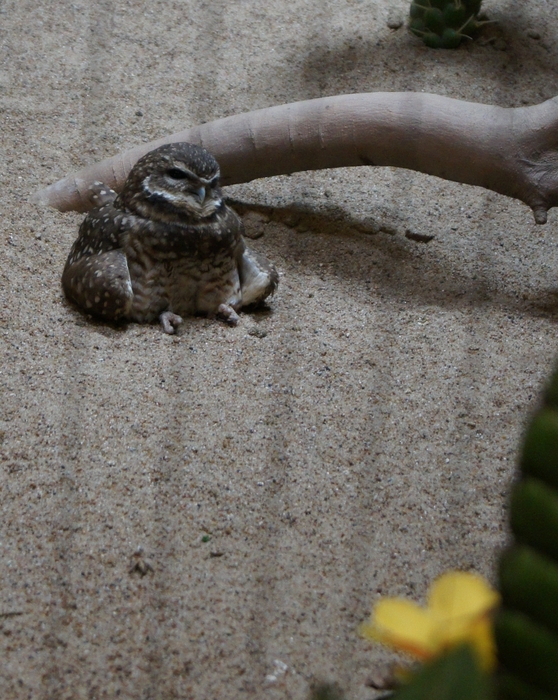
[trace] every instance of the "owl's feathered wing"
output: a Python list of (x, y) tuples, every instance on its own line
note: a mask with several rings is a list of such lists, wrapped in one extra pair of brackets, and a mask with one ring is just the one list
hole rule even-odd
[(245, 246), (243, 252), (239, 269), (240, 280), (242, 296), (242, 306), (244, 307), (260, 303), (275, 292), (279, 281), (279, 277), (276, 269), (263, 255), (259, 254)]
[(102, 193), (94, 194), (103, 204), (89, 213), (80, 227), (78, 237), (71, 250), (62, 275), (62, 284), (65, 294), (80, 307), (93, 314), (111, 320), (118, 320), (127, 316), (131, 308), (133, 297), (131, 281), (126, 257), (120, 245), (120, 233), (122, 214), (114, 209), (113, 203), (117, 194), (105, 187)]

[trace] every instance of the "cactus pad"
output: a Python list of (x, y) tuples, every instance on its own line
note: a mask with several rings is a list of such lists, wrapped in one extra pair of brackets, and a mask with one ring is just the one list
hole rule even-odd
[(477, 19), (482, 0), (413, 0), (410, 9), (410, 30), (422, 39), (425, 44), (431, 48), (457, 48), (464, 37), (469, 37), (481, 24)]

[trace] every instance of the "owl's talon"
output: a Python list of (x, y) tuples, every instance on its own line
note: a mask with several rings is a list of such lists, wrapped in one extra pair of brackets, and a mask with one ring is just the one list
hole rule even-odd
[(222, 304), (218, 306), (217, 315), (224, 319), (228, 324), (235, 326), (240, 322), (240, 318), (234, 309), (230, 306), (226, 304)]
[(173, 334), (176, 332), (176, 328), (183, 322), (183, 318), (169, 311), (163, 313), (158, 317), (165, 333), (169, 334)]

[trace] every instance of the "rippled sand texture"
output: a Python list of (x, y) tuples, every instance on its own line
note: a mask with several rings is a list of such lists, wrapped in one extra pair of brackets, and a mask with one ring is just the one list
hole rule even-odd
[(457, 51), (431, 51), (396, 24), (406, 16), (408, 0), (281, 0), (267, 5), (255, 0), (169, 1), (81, 0), (0, 1), (1, 212), (0, 605), (0, 695), (4, 700), (102, 698), (213, 700), (304, 699), (315, 679), (337, 679), (351, 700), (375, 698), (366, 681), (391, 657), (357, 636), (356, 628), (380, 593), (422, 598), (431, 579), (446, 568), (472, 568), (491, 577), (495, 550), (505, 542), (505, 503), (522, 429), (558, 351), (558, 212), (551, 212), (547, 226), (535, 227), (528, 207), (495, 194), (401, 170), (366, 167), (274, 178), (228, 189), (241, 203), (252, 245), (277, 263), (282, 282), (267, 311), (244, 315), (236, 329), (209, 319), (189, 319), (174, 338), (154, 326), (116, 327), (92, 321), (62, 300), (59, 278), (81, 217), (28, 205), (29, 193), (90, 162), (187, 126), (256, 108), (336, 93), (384, 90), (420, 90), (506, 106), (528, 105), (558, 94), (558, 26), (553, 2), (485, 0), (485, 10), (500, 23)]

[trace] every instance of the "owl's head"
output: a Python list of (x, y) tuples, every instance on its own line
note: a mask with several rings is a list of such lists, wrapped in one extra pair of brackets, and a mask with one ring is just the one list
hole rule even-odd
[(119, 198), (120, 202), (128, 209), (146, 218), (168, 221), (194, 220), (198, 221), (209, 218), (222, 206), (222, 195), (219, 185), (219, 166), (211, 154), (202, 147), (187, 143), (174, 143), (162, 146), (150, 152), (140, 159), (131, 170)]

